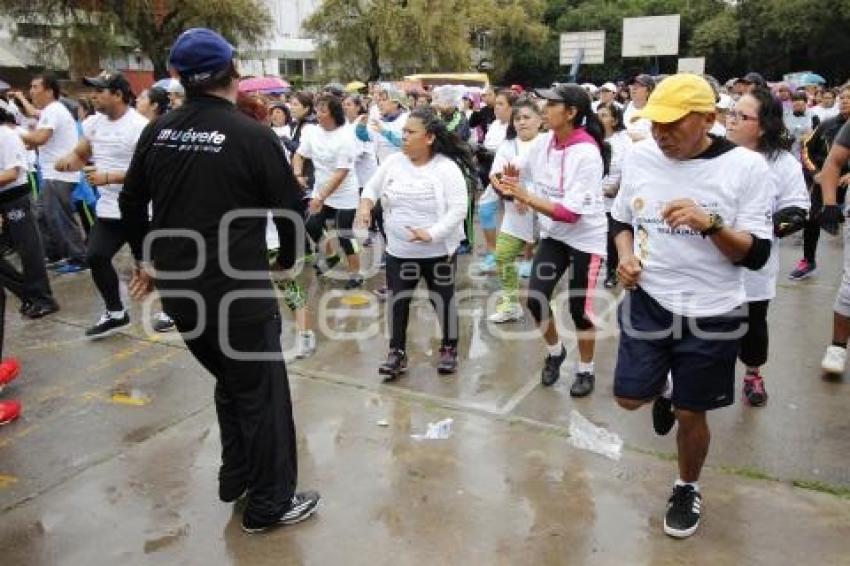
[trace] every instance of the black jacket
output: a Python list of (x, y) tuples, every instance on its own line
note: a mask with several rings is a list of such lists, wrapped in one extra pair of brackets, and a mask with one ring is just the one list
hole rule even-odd
[[(291, 268), (296, 258), (296, 233), (302, 238), (304, 233), (298, 211), (301, 194), (279, 141), (271, 129), (247, 117), (228, 101), (218, 97), (202, 96), (188, 100), (186, 104), (149, 125), (141, 135), (118, 202), (134, 258), (142, 260), (142, 243), (149, 230), (155, 235), (150, 253), (157, 275), (157, 287), (161, 293), (164, 310), (179, 323), (219, 325), (248, 323), (267, 319), (278, 312), (277, 301), (272, 295), (265, 235), (267, 209), (285, 209), (290, 220), (275, 219), (281, 242), (280, 265)], [(234, 218), (227, 226), (227, 218), (254, 208), (253, 215)], [(259, 298), (237, 298), (232, 293), (266, 294)], [(203, 300), (203, 307), (199, 310), (189, 293)], [(148, 205), (153, 202), (153, 219), (148, 223)], [(167, 273), (176, 271), (186, 272), (176, 279)], [(195, 237), (165, 232), (182, 230)], [(221, 306), (226, 307), (226, 314), (219, 316)], [(254, 273), (240, 275), (231, 270)]]

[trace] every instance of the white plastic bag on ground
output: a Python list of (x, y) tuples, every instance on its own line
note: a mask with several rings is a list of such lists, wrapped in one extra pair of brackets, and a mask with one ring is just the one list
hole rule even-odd
[(574, 447), (596, 453), (616, 461), (620, 459), (622, 453), (623, 441), (618, 435), (603, 428), (595, 425), (588, 420), (576, 410), (572, 410), (570, 415), (569, 436), (569, 442)]
[(446, 418), (446, 419), (433, 423), (429, 423), (425, 434), (414, 434), (410, 436), (415, 440), (436, 440), (447, 439), (451, 436), (453, 420), (452, 418)]

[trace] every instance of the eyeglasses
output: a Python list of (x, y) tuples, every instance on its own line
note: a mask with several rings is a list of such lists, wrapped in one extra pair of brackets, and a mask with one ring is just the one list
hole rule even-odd
[(739, 111), (733, 110), (728, 111), (728, 117), (734, 120), (749, 121), (757, 122), (759, 121), (758, 117), (745, 114)]

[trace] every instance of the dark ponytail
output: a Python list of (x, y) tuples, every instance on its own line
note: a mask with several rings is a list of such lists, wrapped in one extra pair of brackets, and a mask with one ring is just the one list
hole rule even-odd
[(432, 148), (433, 154), (441, 154), (449, 158), (458, 165), (465, 176), (474, 175), (476, 170), (470, 150), (468, 145), (459, 138), (456, 134), (449, 132), (444, 121), (432, 107), (418, 107), (411, 112), (408, 119), (415, 118), (422, 122), (427, 132), (434, 135), (435, 139)]
[(762, 132), (758, 140), (757, 147), (758, 152), (763, 154), (770, 161), (775, 161), (782, 151), (791, 151), (793, 139), (786, 126), (783, 119), (783, 105), (767, 88), (757, 86), (749, 94), (759, 105), (758, 119)]
[(577, 112), (573, 124), (574, 128), (583, 127), (598, 145), (603, 162), (604, 172), (606, 176), (609, 172), (612, 151), (610, 146), (605, 140), (604, 128), (598, 117), (593, 111), (591, 97), (585, 89), (575, 83), (559, 84), (555, 89), (564, 98), (563, 102), (566, 106), (575, 108)]

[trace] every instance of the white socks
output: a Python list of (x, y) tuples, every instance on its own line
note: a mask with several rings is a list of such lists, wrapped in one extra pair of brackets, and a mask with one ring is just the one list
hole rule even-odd
[(114, 319), (119, 320), (125, 317), (125, 310), (121, 310), (119, 311), (108, 311), (110, 318)]
[(677, 479), (674, 484), (674, 486), (678, 487), (679, 486), (689, 485), (693, 487), (693, 488), (696, 492), (701, 493), (700, 491), (700, 487), (698, 482), (685, 482), (681, 479)]
[(548, 356), (556, 357), (561, 355), (564, 348), (562, 342), (558, 341), (555, 345), (547, 345)]
[(578, 373), (587, 373), (594, 374), (594, 362), (592, 361), (587, 363), (579, 361), (578, 363), (577, 370)]
[(665, 386), (660, 396), (668, 400), (672, 398), (673, 386), (671, 373), (668, 372)]

